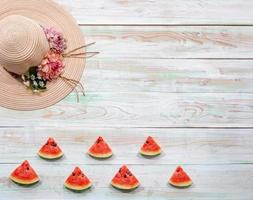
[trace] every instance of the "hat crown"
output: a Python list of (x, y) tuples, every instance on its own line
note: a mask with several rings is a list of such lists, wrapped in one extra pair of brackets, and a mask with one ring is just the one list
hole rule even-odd
[(24, 74), (30, 67), (34, 66), (38, 66), (41, 62), (43, 58), (49, 50), (49, 45), (47, 39), (41, 26), (33, 20), (23, 16), (15, 15), (11, 15), (0, 20), (0, 65), (9, 71), (18, 74)]

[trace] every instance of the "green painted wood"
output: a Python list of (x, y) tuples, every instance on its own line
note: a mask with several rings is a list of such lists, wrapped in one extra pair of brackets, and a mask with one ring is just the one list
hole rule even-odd
[(101, 0), (95, 0), (85, 3), (81, 0), (56, 0), (57, 2), (66, 7), (66, 9), (70, 11), (81, 24), (148, 24), (167, 24), (165, 25), (181, 24), (252, 24), (253, 15), (252, 12), (253, 5), (252, 1), (238, 0), (231, 0), (227, 1), (217, 0), (208, 1), (190, 0), (185, 1), (183, 0), (147, 0), (137, 0), (133, 1), (129, 0), (109, 0), (105, 1)]

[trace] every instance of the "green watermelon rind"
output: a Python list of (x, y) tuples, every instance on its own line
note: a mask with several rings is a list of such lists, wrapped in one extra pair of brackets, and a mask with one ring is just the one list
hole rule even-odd
[(30, 181), (25, 181), (15, 177), (11, 175), (10, 178), (13, 182), (19, 185), (24, 186), (31, 186), (39, 182), (39, 180), (40, 182), (39, 177), (36, 178)]
[(91, 182), (88, 184), (84, 186), (79, 188), (78, 186), (73, 186), (71, 185), (66, 182), (65, 181), (64, 186), (65, 188), (71, 191), (76, 192), (82, 192), (87, 190), (91, 188), (92, 186), (92, 182)]
[(170, 180), (169, 179), (169, 184), (174, 187), (179, 188), (187, 188), (191, 186), (192, 185), (192, 181), (187, 181), (179, 183), (176, 183)]
[(57, 160), (63, 157), (64, 153), (62, 152), (58, 152), (60, 153), (55, 155), (47, 154), (43, 153), (39, 151), (38, 154), (40, 158), (47, 160)]
[(132, 191), (136, 189), (140, 186), (140, 183), (139, 182), (132, 186), (128, 185), (130, 186), (125, 186), (120, 184), (114, 183), (112, 180), (111, 184), (113, 187), (119, 190), (124, 191)]
[(155, 157), (160, 155), (161, 154), (161, 150), (155, 151), (146, 151), (142, 149), (141, 148), (140, 153), (141, 155), (145, 157)]
[(113, 153), (112, 152), (101, 154), (102, 153), (97, 154), (91, 153), (93, 152), (88, 151), (88, 155), (92, 157), (92, 158), (99, 159), (104, 160), (102, 159), (107, 159), (111, 157), (112, 157)]

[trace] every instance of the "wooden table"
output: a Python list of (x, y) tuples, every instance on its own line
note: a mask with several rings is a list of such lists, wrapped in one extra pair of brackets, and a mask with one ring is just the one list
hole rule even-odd
[[(86, 89), (86, 97), (82, 97), (80, 103), (76, 103), (75, 94), (69, 95), (66, 99), (54, 106), (43, 110), (31, 112), (18, 112), (0, 108), (0, 199), (71, 199), (102, 200), (108, 199), (154, 200), (180, 199), (253, 200), (253, 50), (253, 1), (239, 0), (103, 0), (84, 1), (80, 0), (56, 0), (71, 11), (80, 24), (82, 30), (88, 42), (98, 42), (91, 50), (102, 52), (100, 55), (88, 61), (85, 74), (82, 81)], [(11, 171), (24, 159), (28, 159), (41, 176), (41, 183), (29, 188), (20, 187), (12, 183), (8, 178)], [(112, 188), (109, 183), (121, 164), (127, 164), (140, 181), (142, 186), (130, 193), (122, 193)], [(75, 166), (80, 166), (93, 181), (95, 186), (85, 193), (77, 194), (64, 189), (63, 182)], [(54, 162), (47, 162), (38, 158), (36, 152), (49, 135), (55, 137), (65, 152), (64, 159)], [(115, 155), (111, 159), (103, 161), (95, 160), (84, 154), (99, 134), (103, 136), (111, 146)], [(173, 188), (167, 184), (168, 178), (178, 164), (183, 166), (195, 182), (192, 187), (182, 190)], [(148, 135), (154, 136), (164, 149), (162, 155), (154, 159), (145, 159), (137, 154), (140, 146)]]

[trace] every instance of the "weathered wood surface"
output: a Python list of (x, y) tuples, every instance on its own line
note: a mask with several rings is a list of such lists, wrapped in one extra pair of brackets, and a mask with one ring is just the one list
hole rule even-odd
[[(237, 164), (253, 164), (253, 129), (247, 129), (172, 129), (150, 128), (146, 129), (116, 128), (86, 128), (85, 126), (81, 128), (70, 127), (66, 128), (10, 128), (0, 129), (1, 138), (0, 143), (0, 163), (4, 163), (17, 164), (26, 158), (38, 166), (46, 162), (37, 157), (37, 153), (41, 145), (45, 143), (48, 137), (51, 136), (55, 138), (65, 153), (65, 158), (54, 163), (56, 164), (68, 164), (82, 165), (86, 164), (97, 165), (105, 165), (123, 164), (123, 163), (135, 165), (135, 164), (156, 165), (158, 169), (160, 165), (175, 165), (179, 164), (196, 165), (214, 165)], [(101, 161), (93, 159), (86, 154), (89, 148), (95, 141), (99, 135), (103, 136), (110, 145), (114, 152), (114, 156), (107, 160)], [(140, 148), (149, 134), (154, 136), (162, 147), (163, 152), (159, 157), (152, 159), (146, 159), (138, 154)]]
[(249, 0), (206, 0), (127, 0), (95, 0), (91, 1), (75, 0), (70, 1), (68, 0), (55, 0), (71, 11), (80, 24), (86, 24), (158, 24), (169, 25), (174, 24), (178, 25), (185, 24), (226, 24), (239, 25), (243, 24), (252, 25), (253, 13), (252, 14), (253, 2)]
[(95, 93), (87, 93), (85, 97), (81, 97), (80, 103), (76, 103), (76, 96), (72, 94), (56, 105), (42, 110), (27, 112), (10, 111), (3, 108), (0, 109), (1, 117), (0, 126), (8, 126), (63, 126), (110, 127), (252, 127), (253, 121), (253, 114), (252, 110), (253, 98), (253, 93), (229, 93), (225, 94), (221, 93), (140, 93), (126, 93), (122, 92), (114, 93), (99, 92)]
[[(134, 199), (147, 199), (151, 198), (164, 199), (190, 199), (194, 198), (203, 199), (251, 199), (253, 194), (252, 187), (253, 181), (252, 177), (253, 169), (253, 152), (252, 130), (242, 129), (192, 129), (185, 131), (185, 129), (127, 129), (83, 128), (43, 128), (1, 129), (0, 154), (1, 159), (0, 172), (0, 183), (1, 197), (15, 198), (22, 192), (22, 199), (53, 199), (57, 198), (72, 199), (84, 198), (89, 199), (105, 198), (112, 199), (125, 199), (129, 198)], [(9, 180), (8, 176), (13, 169), (24, 159), (29, 159), (41, 178), (41, 183), (30, 188), (24, 188), (16, 185)], [(132, 193), (122, 193), (112, 188), (109, 184), (111, 179), (122, 164), (127, 164), (141, 182), (141, 187)], [(93, 181), (95, 187), (83, 194), (75, 194), (63, 188), (63, 182), (75, 166), (80, 166)], [(49, 162), (39, 158), (36, 153), (40, 146), (49, 135), (55, 137), (65, 153), (65, 157), (61, 160), (53, 162)], [(115, 155), (109, 160), (101, 161), (92, 159), (85, 154), (88, 148), (94, 141), (98, 135), (104, 136), (112, 148)], [(194, 181), (193, 187), (183, 190), (179, 190), (171, 187), (167, 183), (169, 177), (178, 164), (182, 164), (190, 175)], [(148, 135), (155, 135), (163, 149), (163, 153), (158, 157), (154, 159), (147, 159), (137, 155), (140, 146)], [(244, 198), (240, 198), (242, 192)], [(240, 184), (240, 190), (237, 189)]]
[(253, 92), (253, 64), (252, 60), (212, 60), (200, 59), (196, 60), (172, 59), (154, 59), (110, 58), (93, 58), (87, 62), (86, 70), (82, 80), (87, 92), (110, 92), (114, 93), (121, 92), (161, 92), (166, 93), (170, 92), (189, 93), (242, 93), (244, 92), (249, 93)]
[(94, 187), (84, 193), (74, 193), (65, 189), (63, 186), (64, 181), (76, 165), (63, 165), (45, 161), (39, 165), (33, 164), (34, 167), (40, 175), (41, 179), (41, 183), (28, 188), (19, 186), (13, 183), (6, 177), (16, 166), (15, 164), (9, 164), (1, 165), (0, 176), (0, 191), (1, 189), (0, 199), (5, 199), (3, 197), (8, 197), (11, 199), (35, 199), (86, 199), (90, 200), (105, 199), (135, 199), (133, 200), (145, 199), (149, 200), (154, 199), (159, 199), (163, 200), (168, 199), (179, 200), (202, 199), (251, 200), (253, 195), (252, 187), (253, 183), (252, 175), (253, 171), (253, 165), (185, 165), (185, 168), (194, 180), (194, 185), (190, 188), (180, 190), (172, 187), (167, 184), (168, 179), (176, 167), (176, 165), (160, 165), (159, 167), (150, 165), (129, 165), (129, 167), (141, 182), (141, 186), (136, 190), (130, 193), (125, 193), (118, 191), (110, 186), (110, 182), (112, 178), (118, 170), (121, 165), (79, 165), (93, 181)]
[[(253, 11), (253, 2), (244, 0), (231, 0), (227, 1), (217, 0), (210, 1), (204, 0), (134, 0), (95, 0), (87, 2), (82, 0), (55, 0), (70, 10), (79, 23), (87, 42), (98, 42), (89, 50), (100, 51), (100, 55), (88, 61), (82, 81), (86, 89), (86, 97), (81, 97), (81, 102), (77, 105), (74, 93), (53, 107), (33, 112), (19, 112), (0, 108), (0, 200), (13, 199), (106, 199), (161, 200), (166, 199), (253, 200), (253, 124)], [(11, 171), (25, 159), (29, 159), (41, 178), (41, 183), (30, 188), (23, 188), (12, 183), (8, 178)], [(110, 187), (109, 182), (121, 164), (127, 164), (141, 182), (141, 187), (132, 193), (122, 193)], [(94, 183), (94, 187), (85, 193), (75, 194), (63, 188), (64, 180), (76, 165), (82, 167)], [(49, 135), (55, 137), (65, 152), (65, 158), (55, 162), (47, 162), (38, 158), (36, 151)], [(112, 148), (115, 154), (111, 159), (103, 161), (94, 160), (85, 153), (98, 135), (104, 136)], [(168, 178), (178, 164), (182, 164), (194, 181), (194, 186), (180, 191), (167, 185)], [(148, 135), (153, 135), (164, 149), (162, 155), (154, 159), (145, 159), (137, 154), (140, 146)]]
[(96, 58), (111, 58), (112, 60), (117, 58), (137, 58), (142, 59), (153, 58), (157, 59), (180, 58), (220, 58), (218, 59), (225, 58), (234, 59), (239, 58), (248, 59), (246, 58), (252, 59), (253, 45), (253, 27), (221, 26), (82, 26), (83, 33), (86, 38), (87, 42), (97, 42), (96, 46), (92, 48), (101, 52)]
[[(236, 94), (244, 92), (252, 92), (252, 73), (253, 69), (251, 60), (214, 60), (217, 57), (223, 58), (242, 57), (252, 57), (252, 45), (253, 40), (252, 27), (162, 27), (120, 27), (94, 26), (82, 28), (89, 41), (98, 41), (97, 46), (92, 48), (102, 51), (100, 55), (87, 63), (87, 75), (93, 75), (97, 78), (89, 77), (83, 81), (87, 88), (87, 95), (80, 104), (76, 104), (73, 95), (53, 107), (40, 111), (26, 113), (9, 111), (4, 109), (0, 110), (3, 117), (0, 124), (4, 126), (15, 125), (19, 126), (32, 125), (58, 125), (62, 123), (76, 125), (80, 123), (88, 125), (94, 124), (94, 119), (100, 126), (138, 126), (145, 127), (149, 126), (162, 127), (198, 126), (209, 127), (252, 127), (252, 94)], [(230, 40), (223, 39), (214, 34), (210, 39), (202, 41), (206, 37), (196, 35), (196, 42), (191, 34), (187, 34), (190, 38), (184, 39), (190, 43), (186, 45), (180, 40), (174, 40), (166, 29), (171, 29), (183, 32), (187, 30), (196, 29), (205, 32), (215, 32), (226, 38), (227, 36), (221, 33), (224, 28), (228, 33)], [(141, 65), (139, 70), (155, 75), (161, 67), (155, 67), (156, 64), (165, 68), (158, 76), (156, 82), (142, 80), (134, 74), (130, 75), (131, 60), (138, 61)], [(178, 78), (178, 72), (169, 71), (171, 64), (174, 69), (183, 71), (186, 77)], [(129, 67), (122, 73), (109, 71), (111, 69), (125, 70), (121, 63)], [(197, 69), (201, 74), (204, 70), (205, 78), (198, 78), (198, 73), (193, 69)], [(191, 81), (199, 83), (197, 89), (193, 91)], [(122, 86), (121, 82), (126, 76), (132, 79), (133, 83), (127, 80)], [(108, 72), (112, 77), (117, 77), (123, 74), (119, 81), (108, 77)], [(213, 59), (182, 59), (187, 57), (194, 58), (207, 57)], [(116, 87), (116, 89), (108, 91), (103, 89), (105, 87)], [(232, 46), (223, 47), (226, 42)], [(89, 72), (89, 67), (93, 67), (94, 71)], [(180, 37), (180, 33), (176, 33), (175, 38)], [(167, 59), (176, 56), (180, 59)], [(213, 92), (205, 96), (204, 92)], [(232, 94), (221, 94), (226, 91)], [(187, 76), (197, 76), (196, 79)], [(153, 92), (152, 87), (158, 88)], [(189, 94), (180, 94), (185, 91)], [(133, 65), (134, 70), (139, 69)], [(113, 63), (109, 66), (106, 62)], [(165, 34), (159, 34), (162, 30)], [(144, 56), (140, 57), (140, 51)], [(185, 85), (180, 83), (186, 81)], [(89, 86), (90, 82), (95, 84)], [(190, 94), (192, 91), (197, 94)], [(238, 43), (237, 47), (233, 46)]]

